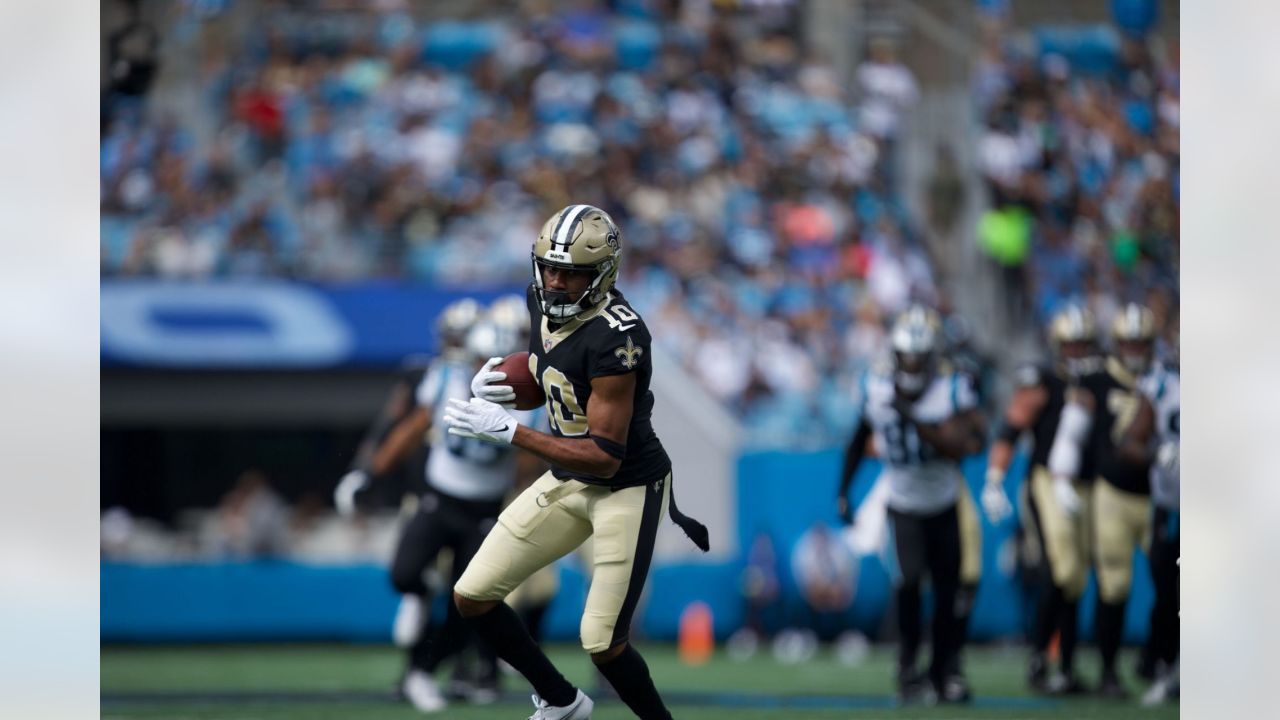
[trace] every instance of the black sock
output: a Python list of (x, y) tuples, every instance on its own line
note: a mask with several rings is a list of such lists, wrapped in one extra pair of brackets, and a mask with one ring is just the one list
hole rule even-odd
[(1098, 644), (1102, 660), (1102, 672), (1104, 677), (1115, 674), (1115, 667), (1123, 630), (1125, 606), (1124, 602), (1112, 604), (1099, 600), (1097, 612), (1097, 632)]
[(1077, 644), (1078, 632), (1078, 600), (1066, 601), (1062, 608), (1059, 641), (1060, 667), (1062, 672), (1069, 676), (1073, 673), (1074, 652)]
[(648, 667), (638, 652), (629, 643), (620, 654), (611, 660), (596, 666), (617, 692), (620, 699), (642, 720), (670, 720), (671, 716), (652, 681)]
[(896, 595), (899, 633), (899, 650), (898, 667), (900, 679), (904, 674), (914, 673), (920, 641), (921, 631), (921, 598), (918, 583), (899, 587)]
[(470, 618), (472, 625), (498, 656), (519, 671), (531, 684), (542, 699), (553, 706), (567, 706), (573, 703), (578, 690), (566, 680), (534, 642), (514, 611), (504, 603), (499, 603), (491, 610), (483, 614)]

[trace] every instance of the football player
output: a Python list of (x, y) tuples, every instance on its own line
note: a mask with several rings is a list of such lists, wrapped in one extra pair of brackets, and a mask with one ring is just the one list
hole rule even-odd
[(545, 222), (532, 248), (533, 281), (526, 295), (531, 316), (530, 371), (545, 390), (551, 433), (538, 432), (516, 420), (503, 405), (513, 403), (516, 395), (490, 361), (473, 380), (471, 402), (451, 401), (445, 420), (453, 434), (527, 449), (550, 463), (552, 468), (507, 507), (454, 588), (455, 604), (499, 655), (534, 686), (535, 719), (574, 720), (590, 717), (594, 701), (564, 678), (535, 643), (513, 610), (501, 600), (533, 573), (594, 537), (591, 580), (580, 628), (581, 644), (621, 699), (640, 718), (670, 718), (643, 659), (628, 641), (629, 626), (651, 562), (658, 523), (665, 509), (702, 550), (709, 550), (707, 528), (679, 512), (672, 489), (671, 462), (650, 423), (654, 397), (649, 387), (653, 371), (650, 335), (643, 321), (614, 286), (621, 258), (621, 236), (613, 220), (599, 208), (582, 204), (565, 207)]
[[(989, 451), (985, 487), (981, 497), (987, 516), (996, 523), (1011, 515), (1012, 508), (1004, 489), (1005, 476), (1017, 443), (1024, 433), (1031, 433), (1030, 469), (1021, 497), (1027, 531), (1038, 542), (1043, 571), (1037, 579), (1040, 590), (1032, 632), (1028, 682), (1033, 690), (1067, 693), (1080, 693), (1084, 686), (1074, 672), (1074, 653), (1077, 642), (1078, 601), (1086, 586), (1089, 561), (1088, 511), (1070, 515), (1062, 508), (1054, 492), (1047, 465), (1068, 385), (1102, 366), (1094, 319), (1087, 309), (1072, 304), (1055, 314), (1047, 331), (1055, 364), (1049, 367), (1023, 366), (1016, 373), (1016, 388), (1006, 407), (1002, 429)], [(1045, 655), (1055, 631), (1059, 637), (1059, 671), (1051, 676)], [(1087, 469), (1072, 481), (1077, 496), (1087, 503), (1090, 496), (1091, 473)]]
[(1049, 456), (1049, 468), (1057, 502), (1071, 515), (1087, 513), (1087, 505), (1071, 479), (1081, 476), (1084, 458), (1092, 458), (1097, 475), (1093, 490), (1093, 541), (1099, 593), (1095, 629), (1103, 664), (1098, 693), (1106, 697), (1121, 698), (1128, 695), (1117, 674), (1116, 663), (1123, 628), (1124, 612), (1132, 580), (1134, 547), (1147, 540), (1151, 520), (1149, 462), (1137, 462), (1118, 450), (1136, 417), (1141, 397), (1137, 380), (1147, 372), (1153, 355), (1154, 319), (1148, 308), (1129, 303), (1116, 317), (1111, 326), (1112, 351), (1103, 368), (1081, 378), (1080, 387), (1069, 389)]
[(1151, 463), (1151, 496), (1154, 508), (1152, 534), (1149, 559), (1155, 592), (1155, 601), (1151, 610), (1148, 640), (1143, 647), (1138, 674), (1145, 679), (1155, 681), (1144, 699), (1147, 704), (1158, 703), (1177, 692), (1176, 662), (1179, 648), (1178, 587), (1180, 462), (1180, 378), (1175, 329), (1167, 353), (1151, 372), (1140, 381), (1141, 396), (1134, 420), (1119, 450), (1132, 463)]
[[(423, 712), (436, 712), (447, 704), (433, 677), (438, 666), (467, 646), (472, 631), (453, 607), (441, 623), (425, 622), (431, 591), (423, 577), (444, 548), (453, 551), (452, 576), (456, 580), (499, 513), (503, 497), (515, 480), (517, 458), (511, 449), (445, 433), (441, 421), (447, 399), (469, 399), (471, 375), (486, 358), (515, 351), (517, 336), (483, 320), (472, 325), (478, 309), (471, 300), (447, 307), (440, 322), (445, 351), (439, 360), (431, 365), (415, 392), (415, 407), (380, 442), (363, 467), (348, 474), (340, 484), (334, 500), (343, 514), (353, 513), (355, 493), (402, 462), (430, 433), (435, 450), (429, 454), (426, 467), (426, 487), (418, 502), (417, 510), (402, 530), (391, 565), (391, 579), (396, 590), (404, 595), (394, 629), (397, 643), (408, 647), (408, 664), (400, 690), (414, 707)], [(479, 687), (473, 689), (472, 700), (482, 703), (496, 700), (496, 661), (482, 669)], [(464, 353), (458, 347), (458, 338), (468, 324)]]
[[(977, 411), (975, 392), (963, 375), (938, 368), (938, 323), (935, 312), (918, 306), (906, 310), (895, 322), (891, 333), (892, 367), (863, 376), (860, 419), (845, 455), (836, 509), (847, 524), (852, 522), (854, 512), (848, 500), (848, 488), (872, 438), (884, 459), (883, 477), (888, 481), (888, 505), (897, 557), (896, 600), (900, 639), (897, 679), (899, 694), (905, 702), (931, 702), (936, 696), (946, 701), (966, 701), (971, 693), (963, 677), (954, 674), (953, 657), (959, 646), (956, 606), (961, 567), (960, 523), (957, 505), (962, 478), (958, 460), (979, 450), (983, 443), (981, 414)], [(921, 584), (927, 571), (935, 596), (932, 624), (932, 656), (927, 676), (915, 668), (921, 637)]]

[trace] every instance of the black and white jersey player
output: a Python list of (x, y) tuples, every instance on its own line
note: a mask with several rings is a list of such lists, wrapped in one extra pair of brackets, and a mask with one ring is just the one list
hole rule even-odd
[(1136, 459), (1148, 458), (1151, 462), (1150, 483), (1153, 510), (1149, 562), (1156, 598), (1151, 610), (1148, 637), (1140, 656), (1139, 675), (1154, 682), (1144, 697), (1144, 704), (1158, 704), (1177, 693), (1179, 681), (1177, 672), (1180, 640), (1179, 607), (1180, 503), (1180, 374), (1175, 339), (1170, 343), (1173, 349), (1139, 383), (1142, 399), (1124, 449)]
[[(848, 488), (870, 440), (884, 461), (882, 480), (888, 487), (887, 501), (897, 558), (896, 599), (901, 642), (898, 661), (899, 691), (904, 701), (925, 701), (935, 696), (951, 701), (965, 701), (970, 689), (952, 661), (963, 639), (958, 636), (956, 605), (961, 565), (961, 544), (957, 505), (962, 475), (957, 461), (982, 447), (982, 423), (974, 390), (965, 376), (938, 365), (938, 320), (933, 310), (914, 306), (896, 320), (890, 337), (893, 354), (891, 366), (865, 376), (861, 393), (861, 417), (847, 451), (837, 501), (839, 514), (849, 523), (854, 515), (848, 500)], [(921, 584), (927, 572), (935, 597), (932, 627), (932, 657), (926, 676), (915, 668), (921, 639)]]
[[(420, 711), (431, 712), (444, 708), (445, 700), (433, 677), (440, 664), (466, 647), (474, 633), (449, 602), (450, 612), (442, 619), (426, 617), (433, 589), (426, 581), (441, 551), (447, 548), (453, 553), (449, 587), (458, 579), (500, 512), (504, 498), (516, 481), (517, 450), (447, 433), (442, 419), (449, 400), (471, 398), (470, 380), (480, 365), (488, 358), (513, 352), (518, 348), (519, 330), (481, 317), (467, 329), (462, 349), (451, 343), (428, 368), (415, 390), (415, 408), (386, 435), (360, 473), (363, 483), (386, 472), (407, 457), (413, 447), (427, 437), (432, 448), (425, 465), (425, 483), (416, 511), (401, 530), (390, 568), (391, 582), (403, 598), (392, 631), (397, 644), (407, 648), (407, 668), (401, 683), (402, 694)], [(496, 658), (482, 658), (477, 686), (468, 689), (471, 699), (481, 701), (496, 699)], [(514, 413), (523, 422), (538, 426), (542, 411)], [(461, 312), (451, 317), (447, 309), (445, 325), (451, 337), (463, 318)]]

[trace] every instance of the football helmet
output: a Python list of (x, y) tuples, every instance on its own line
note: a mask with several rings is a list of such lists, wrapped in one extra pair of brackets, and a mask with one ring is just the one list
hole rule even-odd
[(465, 347), (467, 353), (473, 361), (481, 363), (491, 358), (504, 357), (522, 349), (517, 333), (511, 327), (505, 327), (487, 318), (474, 324), (467, 333)]
[(468, 332), (481, 315), (481, 305), (473, 298), (462, 298), (447, 305), (441, 312), (436, 321), (436, 331), (443, 353), (447, 355), (458, 355), (464, 351)]
[(916, 305), (903, 312), (895, 321), (889, 338), (893, 355), (893, 378), (895, 387), (902, 396), (908, 398), (918, 398), (923, 394), (936, 371), (941, 320), (936, 312), (923, 306)]
[[(604, 301), (617, 278), (621, 256), (620, 230), (606, 212), (590, 205), (579, 204), (569, 206), (550, 217), (544, 224), (533, 246), (532, 263), (535, 296), (543, 313), (553, 320), (564, 321), (593, 310)], [(578, 298), (571, 298), (569, 293), (545, 288), (541, 270), (542, 266), (590, 272), (593, 278), (585, 291)]]
[(486, 317), (488, 321), (514, 334), (519, 340), (520, 349), (527, 348), (530, 330), (530, 318), (525, 298), (516, 294), (509, 294), (496, 299), (489, 307)]
[(1128, 371), (1136, 376), (1142, 376), (1149, 370), (1154, 352), (1155, 326), (1154, 314), (1147, 308), (1137, 303), (1128, 303), (1115, 318), (1111, 326), (1111, 337), (1114, 344), (1113, 352)]
[(1061, 371), (1075, 379), (1101, 368), (1101, 357), (1098, 349), (1096, 324), (1092, 314), (1087, 308), (1079, 305), (1070, 305), (1056, 313), (1049, 324), (1049, 340), (1055, 360)]

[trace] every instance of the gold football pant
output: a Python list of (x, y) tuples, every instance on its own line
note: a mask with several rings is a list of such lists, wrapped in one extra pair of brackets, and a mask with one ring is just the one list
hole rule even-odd
[(1095, 483), (1094, 506), (1094, 538), (1098, 571), (1099, 596), (1103, 602), (1115, 604), (1124, 602), (1128, 596), (1132, 581), (1134, 549), (1145, 545), (1149, 541), (1151, 517), (1151, 505), (1149, 496), (1122, 491), (1101, 478)]
[(580, 628), (581, 645), (590, 653), (602, 652), (625, 640), (650, 566), (658, 524), (669, 502), (670, 475), (641, 486), (615, 490), (571, 480), (561, 481), (548, 472), (522, 493), (504, 510), (454, 588), (459, 595), (478, 601), (502, 600), (535, 572), (575, 549), (591, 536), (594, 542), (591, 580)]
[(1085, 588), (1090, 560), (1090, 527), (1094, 501), (1091, 483), (1074, 481), (1073, 485), (1081, 500), (1080, 512), (1073, 517), (1060, 506), (1053, 491), (1050, 473), (1044, 466), (1034, 466), (1028, 482), (1024, 485), (1030, 512), (1023, 513), (1040, 545), (1040, 550), (1048, 564), (1054, 585), (1060, 589), (1066, 602), (1078, 600)]
[(976, 586), (981, 578), (982, 566), (982, 535), (981, 524), (975, 504), (966, 480), (960, 479), (957, 506), (961, 553), (960, 574), (959, 579), (961, 586)]

